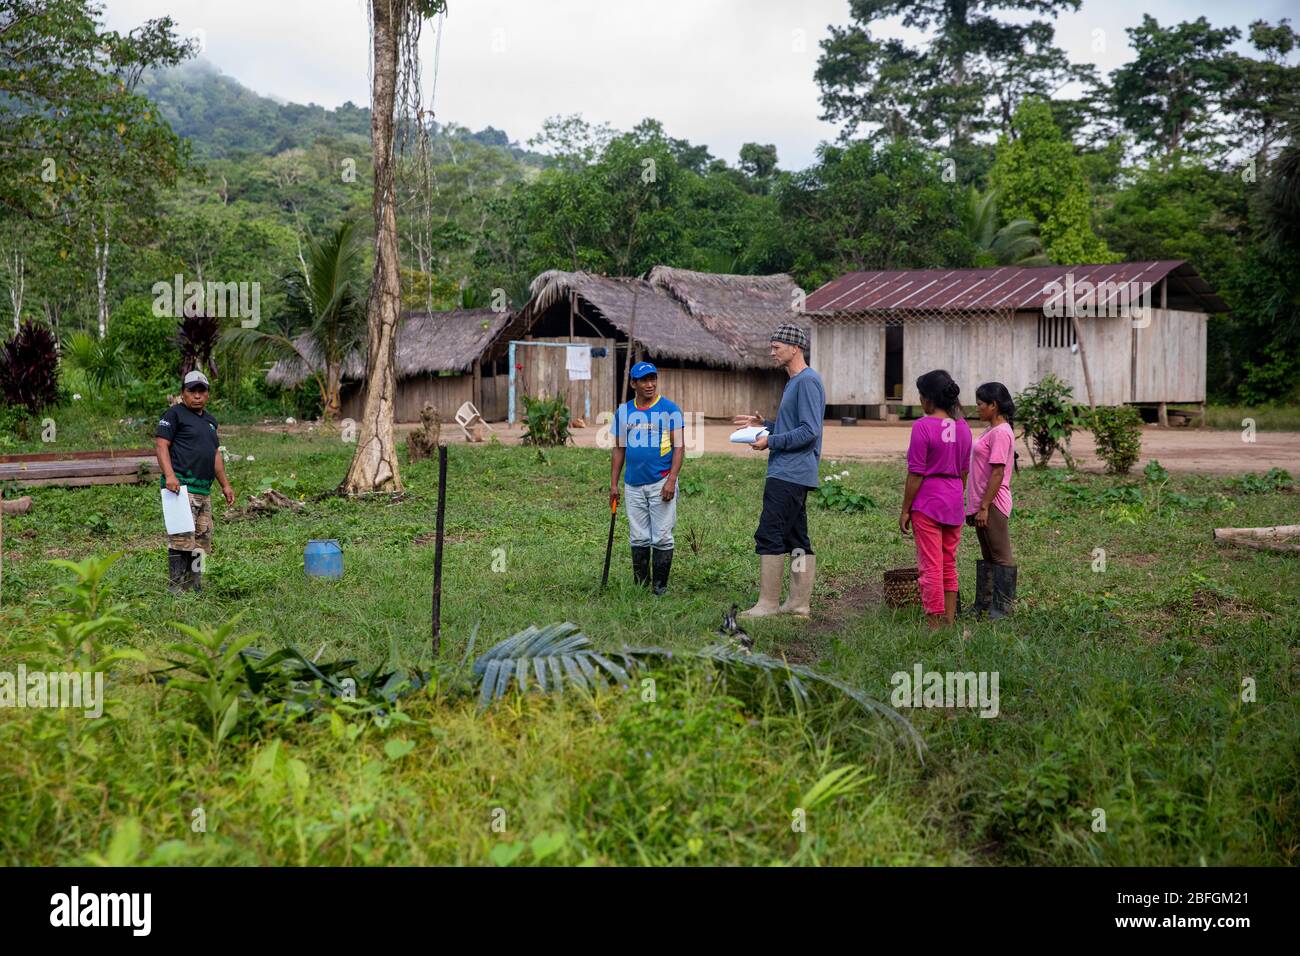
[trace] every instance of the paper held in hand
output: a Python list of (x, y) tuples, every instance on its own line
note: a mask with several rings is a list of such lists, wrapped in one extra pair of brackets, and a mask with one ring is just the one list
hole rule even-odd
[(161, 489), (161, 498), (167, 535), (185, 534), (194, 532), (195, 527), (187, 486), (181, 485), (179, 493), (174, 493), (165, 488)]
[(761, 436), (769, 433), (766, 428), (759, 426), (753, 426), (740, 429), (733, 433), (730, 437), (729, 441), (733, 443), (738, 443), (751, 444)]

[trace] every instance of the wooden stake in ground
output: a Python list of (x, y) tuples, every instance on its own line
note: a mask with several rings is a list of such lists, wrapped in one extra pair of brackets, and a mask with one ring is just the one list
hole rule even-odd
[(634, 339), (637, 302), (638, 298), (640, 277), (638, 276), (635, 284), (628, 335), (628, 345), (625, 360), (625, 371), (622, 391), (619, 396), (617, 405), (622, 405), (627, 399), (629, 385), (630, 369), (633, 363), (634, 355)]
[(1300, 553), (1300, 525), (1282, 525), (1284, 526), (1235, 528), (1218, 528), (1213, 530), (1213, 540), (1218, 544), (1291, 553)]
[(1093, 391), (1092, 381), (1086, 356), (1085, 346), (1080, 326), (1071, 308), (1070, 317), (1079, 353), (1090, 409), (1095, 413), (1096, 407)]
[(432, 651), (435, 661), (440, 653), (440, 615), (442, 588), (442, 561), (444, 536), (445, 495), (447, 471), (447, 445), (439, 445), (439, 479), (435, 534), (435, 561), (432, 600)]

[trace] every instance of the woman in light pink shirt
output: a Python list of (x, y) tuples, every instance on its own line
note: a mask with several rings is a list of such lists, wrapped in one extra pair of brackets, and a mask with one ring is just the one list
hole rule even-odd
[(980, 418), (987, 426), (974, 444), (971, 457), (969, 494), (966, 506), (967, 524), (975, 527), (982, 554), (976, 569), (976, 599), (971, 611), (975, 615), (988, 611), (990, 621), (1011, 613), (1015, 595), (1017, 570), (1013, 559), (1009, 531), (1009, 519), (1012, 509), (1010, 482), (1014, 461), (1014, 403), (1006, 387), (997, 381), (979, 385), (976, 391), (976, 403)]

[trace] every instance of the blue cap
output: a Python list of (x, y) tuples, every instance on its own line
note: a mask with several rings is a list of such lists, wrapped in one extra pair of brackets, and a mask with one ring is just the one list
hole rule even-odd
[(639, 362), (634, 364), (630, 372), (630, 378), (633, 380), (638, 380), (649, 375), (657, 375), (657, 368), (652, 364), (648, 362)]

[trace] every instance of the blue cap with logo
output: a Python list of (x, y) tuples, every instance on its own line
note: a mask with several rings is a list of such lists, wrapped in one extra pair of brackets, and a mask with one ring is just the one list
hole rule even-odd
[(657, 369), (652, 363), (646, 362), (639, 362), (634, 364), (630, 372), (630, 378), (633, 380), (638, 380), (650, 375), (657, 375)]

